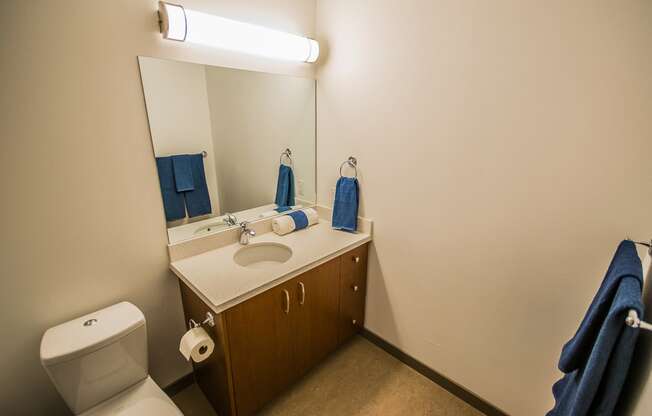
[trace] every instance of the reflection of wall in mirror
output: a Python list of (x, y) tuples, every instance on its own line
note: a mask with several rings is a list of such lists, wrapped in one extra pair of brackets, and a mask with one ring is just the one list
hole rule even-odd
[(315, 202), (315, 81), (311, 79), (206, 66), (206, 78), (215, 156), (220, 183), (219, 194), (223, 212), (234, 212), (271, 203), (274, 199), (280, 154), (287, 147), (292, 148), (297, 199)]
[(139, 60), (155, 156), (165, 156), (177, 154), (191, 154), (206, 151), (208, 156), (203, 159), (213, 214), (219, 215), (220, 209), (218, 202), (218, 183), (216, 174), (211, 129), (211, 125), (206, 88), (206, 81), (204, 67), (196, 64), (142, 57)]

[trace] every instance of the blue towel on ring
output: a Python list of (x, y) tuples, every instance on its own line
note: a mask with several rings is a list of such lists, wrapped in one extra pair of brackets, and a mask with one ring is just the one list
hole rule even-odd
[(211, 204), (207, 186), (204, 168), (203, 155), (199, 154), (188, 155), (192, 171), (193, 183), (194, 190), (183, 192), (189, 217), (194, 217), (209, 214), (212, 212)]
[(354, 232), (357, 230), (357, 223), (359, 199), (359, 188), (357, 178), (341, 177), (337, 181), (332, 220), (332, 228), (345, 231)]
[[(275, 202), (279, 208), (290, 207), (295, 205), (294, 175), (291, 167), (284, 165), (280, 165), (277, 182), (277, 187), (275, 199)], [(283, 212), (282, 210), (277, 212)]]
[(625, 318), (630, 309), (634, 309), (642, 318), (644, 310), (641, 299), (642, 277), (642, 267), (634, 245), (631, 241), (624, 241), (619, 245), (601, 286), (575, 336), (564, 346), (559, 364), (560, 370), (567, 374), (552, 387), (556, 405), (546, 416), (611, 416), (617, 403), (629, 369), (639, 330), (625, 325)]
[(172, 161), (175, 183), (177, 192), (181, 192), (194, 190), (194, 185), (192, 171), (191, 159), (190, 155), (176, 155), (172, 157)]
[(177, 193), (174, 179), (173, 166), (171, 157), (156, 157), (156, 164), (158, 172), (160, 188), (163, 200), (166, 221), (172, 221), (185, 218), (186, 214), (184, 198), (183, 193)]

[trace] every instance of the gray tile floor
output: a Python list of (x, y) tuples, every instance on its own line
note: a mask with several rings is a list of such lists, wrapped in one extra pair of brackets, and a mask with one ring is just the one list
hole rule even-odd
[[(303, 416), (307, 415), (324, 416), (369, 416), (373, 415), (394, 416), (404, 415), (481, 416), (481, 413), (368, 341), (361, 337), (357, 337), (305, 377), (296, 385), (264, 409), (260, 414), (267, 416)], [(171, 397), (186, 416), (215, 416), (216, 414), (197, 386), (193, 385)]]

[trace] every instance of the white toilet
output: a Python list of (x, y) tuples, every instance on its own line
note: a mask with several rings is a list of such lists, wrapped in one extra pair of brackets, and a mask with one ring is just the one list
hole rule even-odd
[(41, 362), (58, 391), (75, 415), (92, 416), (108, 415), (175, 416), (183, 415), (170, 399), (148, 375), (147, 335), (145, 317), (137, 307), (128, 302), (122, 302), (101, 310), (48, 329), (43, 336), (40, 350)]

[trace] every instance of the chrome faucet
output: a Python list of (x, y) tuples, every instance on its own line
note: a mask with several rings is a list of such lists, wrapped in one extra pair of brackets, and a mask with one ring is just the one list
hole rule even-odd
[(235, 215), (229, 213), (225, 213), (223, 220), (223, 222), (230, 226), (233, 226), (238, 224), (237, 219)]
[(253, 230), (248, 228), (249, 223), (246, 221), (244, 221), (240, 223), (241, 230), (240, 239), (240, 243), (241, 245), (245, 245), (249, 244), (250, 237), (256, 236), (256, 232)]

